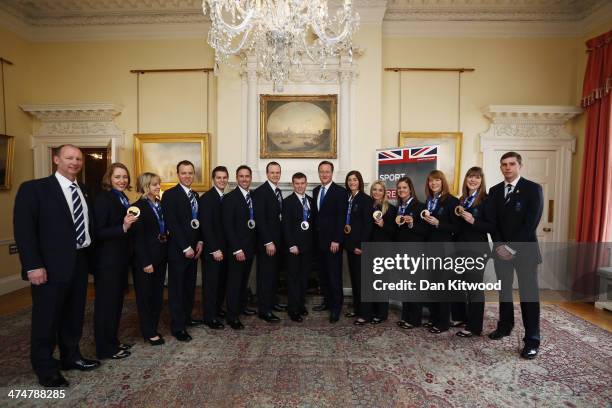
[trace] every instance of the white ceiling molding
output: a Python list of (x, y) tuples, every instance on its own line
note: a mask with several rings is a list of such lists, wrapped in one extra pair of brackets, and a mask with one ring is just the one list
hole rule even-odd
[(564, 106), (516, 105), (489, 105), (482, 109), (483, 115), (489, 119), (494, 124), (520, 124), (543, 125), (551, 125), (562, 126), (568, 121), (574, 117), (582, 113), (582, 109), (575, 106)]

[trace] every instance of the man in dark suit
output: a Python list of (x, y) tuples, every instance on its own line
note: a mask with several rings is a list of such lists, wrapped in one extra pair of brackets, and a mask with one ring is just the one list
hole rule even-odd
[(295, 192), (283, 200), (282, 221), (284, 240), (284, 250), (287, 254), (287, 284), (288, 290), (289, 316), (292, 321), (301, 322), (308, 313), (305, 307), (305, 297), (308, 286), (308, 280), (312, 264), (313, 237), (312, 214), (313, 203), (312, 198), (306, 195), (307, 181), (306, 175), (299, 172), (292, 175), (292, 182)]
[(330, 323), (338, 322), (341, 311), (343, 300), (342, 269), (342, 252), (343, 234), (347, 203), (347, 191), (332, 181), (334, 168), (333, 163), (323, 160), (318, 167), (318, 172), (321, 184), (313, 190), (314, 202), (315, 234), (318, 247), (319, 271), (319, 282), (324, 298), (324, 303), (312, 309), (316, 311), (330, 310)]
[(200, 234), (200, 223), (198, 217), (198, 194), (190, 188), (194, 180), (195, 173), (194, 166), (191, 162), (185, 160), (177, 163), (178, 184), (164, 192), (162, 199), (162, 208), (169, 235), (168, 240), (168, 283), (169, 303), (171, 315), (171, 331), (177, 340), (186, 342), (193, 339), (186, 330), (186, 326), (195, 326), (203, 322), (192, 318), (192, 311), (194, 302), (198, 260), (203, 250), (203, 245)]
[(199, 216), (201, 232), (204, 243), (203, 257), (204, 261), (202, 273), (203, 315), (204, 324), (213, 329), (223, 329), (225, 325), (221, 324), (219, 313), (225, 290), (225, 284), (227, 276), (227, 252), (222, 217), (222, 204), (225, 188), (228, 182), (228, 169), (224, 166), (218, 166), (212, 171), (213, 187), (201, 196), (199, 206)]
[(226, 320), (232, 329), (239, 330), (244, 328), (239, 318), (240, 314), (252, 315), (256, 312), (247, 308), (247, 287), (251, 268), (256, 247), (256, 235), (255, 206), (254, 199), (249, 189), (251, 184), (252, 174), (251, 169), (245, 165), (240, 165), (236, 171), (236, 178), (238, 186), (224, 197), (222, 209), (224, 230), (227, 243), (228, 261), (227, 298), (227, 316)]
[(276, 162), (269, 162), (266, 167), (267, 181), (261, 184), (254, 192), (255, 200), (255, 218), (257, 225), (257, 292), (259, 317), (269, 323), (276, 323), (281, 321), (272, 311), (275, 304), (281, 261), (282, 228), (281, 224), (282, 212), (282, 193), (278, 186), (281, 175), (281, 166)]
[[(22, 277), (31, 283), (32, 306), (31, 362), (40, 384), (46, 387), (68, 387), (68, 383), (59, 370), (77, 369), (82, 371), (94, 369), (100, 365), (99, 361), (82, 358), (79, 346), (82, 330), (88, 278), (88, 253), (93, 234), (92, 207), (84, 191), (84, 186), (77, 183), (76, 178), (83, 165), (83, 154), (76, 146), (64, 145), (57, 148), (53, 156), (57, 171), (49, 177), (25, 182), (20, 187), (15, 200), (14, 213), (14, 232), (22, 267)], [(59, 345), (60, 363), (52, 357), (57, 341)]]
[(512, 291), (514, 271), (517, 275), (519, 286), (521, 312), (525, 329), (524, 347), (521, 353), (522, 358), (532, 359), (537, 356), (540, 342), (539, 322), (540, 312), (537, 269), (542, 260), (536, 236), (536, 231), (542, 215), (543, 207), (543, 194), (541, 186), (520, 176), (522, 161), (521, 155), (515, 152), (508, 152), (501, 156), (500, 167), (504, 177), (504, 181), (492, 187), (488, 194), (495, 211), (495, 229), (493, 236), (495, 255), (494, 263), (497, 277), (501, 280), (500, 306), (500, 318), (496, 330), (488, 335), (491, 339), (497, 340), (509, 335), (514, 325), (514, 311), (512, 299)]

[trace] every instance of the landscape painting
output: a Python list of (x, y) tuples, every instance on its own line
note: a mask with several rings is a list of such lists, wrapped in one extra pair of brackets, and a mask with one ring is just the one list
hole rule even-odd
[(336, 116), (337, 112), (337, 95), (261, 95), (260, 150), (260, 158), (337, 158), (337, 151)]

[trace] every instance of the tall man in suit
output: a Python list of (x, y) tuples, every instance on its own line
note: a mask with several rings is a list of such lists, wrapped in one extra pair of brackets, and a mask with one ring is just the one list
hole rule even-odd
[(177, 340), (187, 342), (193, 339), (186, 330), (186, 326), (193, 326), (203, 323), (192, 318), (192, 311), (194, 302), (198, 260), (202, 253), (203, 249), (200, 233), (198, 194), (191, 189), (195, 174), (194, 165), (190, 162), (185, 160), (177, 163), (177, 172), (179, 183), (165, 192), (162, 197), (162, 207), (169, 235), (168, 240), (168, 283), (169, 303), (171, 315), (171, 331)]
[(347, 193), (345, 189), (332, 181), (334, 168), (333, 163), (323, 160), (318, 167), (318, 172), (321, 184), (313, 189), (314, 202), (315, 234), (318, 247), (319, 275), (320, 286), (324, 297), (324, 303), (312, 309), (316, 311), (330, 310), (330, 323), (338, 322), (341, 311), (343, 300), (342, 269), (342, 249), (344, 224), (345, 220), (347, 203)]
[(537, 268), (542, 260), (536, 236), (536, 231), (542, 215), (543, 207), (543, 194), (541, 186), (520, 176), (522, 161), (521, 155), (515, 152), (508, 152), (501, 156), (500, 167), (504, 177), (504, 181), (492, 187), (488, 193), (495, 211), (495, 229), (493, 236), (495, 255), (494, 263), (497, 277), (501, 280), (500, 306), (499, 304), (500, 318), (496, 330), (488, 335), (491, 339), (497, 340), (509, 335), (514, 325), (514, 311), (512, 299), (512, 291), (514, 272), (516, 270), (519, 286), (521, 311), (525, 330), (524, 347), (521, 353), (522, 358), (532, 359), (537, 356), (540, 342), (539, 322), (540, 316), (539, 294)]
[[(77, 369), (82, 371), (94, 369), (100, 365), (99, 361), (82, 358), (79, 346), (82, 332), (88, 277), (88, 254), (93, 235), (92, 208), (84, 189), (76, 180), (84, 162), (82, 152), (76, 146), (62, 145), (56, 149), (52, 159), (58, 169), (52, 176), (23, 183), (20, 187), (15, 200), (14, 213), (14, 232), (21, 262), (23, 279), (30, 282), (32, 299), (31, 362), (40, 384), (46, 387), (68, 387), (68, 383), (59, 370)], [(57, 341), (59, 345), (60, 363), (52, 357)]]
[(281, 225), (283, 197), (278, 185), (281, 175), (281, 165), (276, 162), (269, 162), (266, 167), (267, 181), (261, 184), (255, 191), (255, 218), (257, 225), (257, 292), (259, 317), (269, 323), (277, 323), (281, 320), (272, 312), (275, 302), (277, 286), (281, 264), (282, 227)]
[(282, 221), (284, 240), (284, 250), (287, 254), (287, 284), (288, 290), (289, 316), (292, 321), (301, 322), (308, 313), (305, 307), (305, 297), (308, 286), (308, 280), (312, 264), (313, 236), (312, 216), (313, 200), (306, 194), (307, 182), (306, 175), (299, 172), (292, 175), (292, 182), (295, 192), (283, 200)]
[(240, 314), (253, 315), (254, 311), (247, 308), (247, 287), (251, 268), (256, 248), (256, 238), (255, 199), (252, 195), (250, 189), (252, 174), (251, 169), (245, 165), (240, 165), (236, 171), (236, 179), (238, 186), (224, 197), (222, 209), (224, 230), (227, 243), (228, 261), (227, 296), (227, 315), (226, 320), (232, 329), (239, 330), (244, 328), (239, 318)]
[(223, 329), (224, 326), (219, 319), (219, 313), (222, 301), (225, 297), (225, 284), (227, 276), (227, 254), (225, 236), (222, 219), (222, 203), (229, 176), (227, 168), (223, 166), (218, 166), (212, 171), (213, 187), (201, 196), (199, 206), (199, 215), (201, 234), (204, 242), (203, 259), (203, 280), (202, 284), (203, 304), (203, 316), (204, 324), (213, 329)]

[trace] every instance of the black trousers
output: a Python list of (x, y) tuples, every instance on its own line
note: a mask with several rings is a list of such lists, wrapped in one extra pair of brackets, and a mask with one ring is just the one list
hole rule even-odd
[(321, 277), (325, 283), (326, 293), (324, 291), (325, 301), (332, 313), (340, 313), (342, 308), (343, 300), (342, 266), (343, 258), (342, 250), (341, 246), (337, 253), (333, 254), (329, 250), (319, 251), (319, 265)]
[(86, 250), (78, 250), (73, 276), (70, 281), (65, 283), (48, 283), (41, 285), (31, 285), (32, 305), (31, 345), (30, 356), (32, 367), (39, 378), (50, 377), (56, 374), (59, 369), (59, 362), (53, 358), (54, 349), (59, 343), (60, 357), (63, 362), (70, 363), (82, 358), (79, 345), (81, 339), (87, 291), (88, 275), (88, 262)]
[(352, 292), (352, 299), (353, 311), (356, 315), (360, 317), (365, 318), (362, 313), (360, 305), (361, 305), (361, 255), (356, 255), (353, 251), (346, 250), (347, 256)]
[(118, 334), (123, 305), (124, 295), (127, 283), (128, 265), (107, 268), (96, 269), (94, 275), (95, 294), (94, 309), (94, 332), (96, 347), (96, 353), (98, 358), (108, 358), (119, 351), (119, 343)]
[(253, 261), (252, 257), (242, 262), (237, 261), (233, 254), (229, 255), (228, 264), (227, 289), (226, 293), (227, 309), (227, 316), (226, 320), (231, 321), (238, 320), (241, 313), (247, 306), (248, 296), (247, 291), (250, 272)]
[(220, 261), (215, 261), (212, 254), (204, 254), (202, 277), (203, 276), (202, 290), (203, 320), (208, 323), (219, 318), (219, 311), (221, 303), (224, 298), (222, 290), (226, 289), (224, 283), (227, 272), (227, 260)]
[(429, 320), (433, 324), (432, 308), (433, 309), (432, 303), (426, 302), (402, 302), (402, 306), (401, 319), (416, 327), (420, 327), (422, 325), (423, 311), (423, 307), (428, 307), (430, 314)]
[(141, 333), (144, 339), (148, 339), (156, 336), (158, 332), (158, 328), (163, 302), (163, 294), (168, 262), (164, 261), (153, 265), (154, 270), (153, 273), (145, 273), (141, 267), (135, 265), (133, 268), (134, 285)]
[(288, 299), (288, 311), (290, 315), (296, 315), (305, 310), (305, 302), (306, 292), (308, 288), (308, 281), (312, 264), (312, 255), (310, 252), (300, 253), (298, 255), (288, 254), (287, 257), (287, 277)]
[(531, 347), (538, 347), (540, 343), (540, 314), (539, 293), (537, 269), (538, 264), (529, 259), (523, 259), (519, 258), (508, 261), (503, 261), (495, 259), (494, 263), (497, 278), (501, 280), (501, 288), (499, 308), (500, 315), (500, 319), (497, 326), (498, 330), (506, 333), (510, 333), (514, 326), (514, 308), (512, 298), (512, 290), (514, 275), (514, 271), (516, 271), (519, 287), (521, 313), (525, 331), (524, 341), (526, 346)]
[[(464, 293), (465, 298), (465, 302), (453, 302), (451, 305), (451, 316), (454, 321), (462, 321), (466, 322), (466, 329), (474, 334), (479, 335), (482, 333), (485, 301), (484, 290), (469, 290)], [(466, 282), (473, 283), (479, 283), (483, 282), (484, 270), (475, 269), (465, 271), (463, 278)]]
[(186, 321), (191, 319), (194, 302), (197, 273), (197, 260), (184, 258), (185, 259), (170, 259), (168, 265), (168, 282), (169, 304), (171, 316), (171, 330), (172, 334), (182, 331), (186, 329)]
[(360, 302), (360, 316), (367, 321), (371, 321), (373, 317), (383, 321), (388, 318), (389, 304), (389, 301), (384, 302)]
[(277, 300), (276, 295), (278, 286), (279, 274), (281, 263), (280, 247), (277, 246), (277, 251), (274, 256), (268, 256), (265, 250), (258, 250), (257, 257), (257, 268), (256, 277), (258, 308), (258, 312), (260, 316), (271, 312), (273, 307)]

